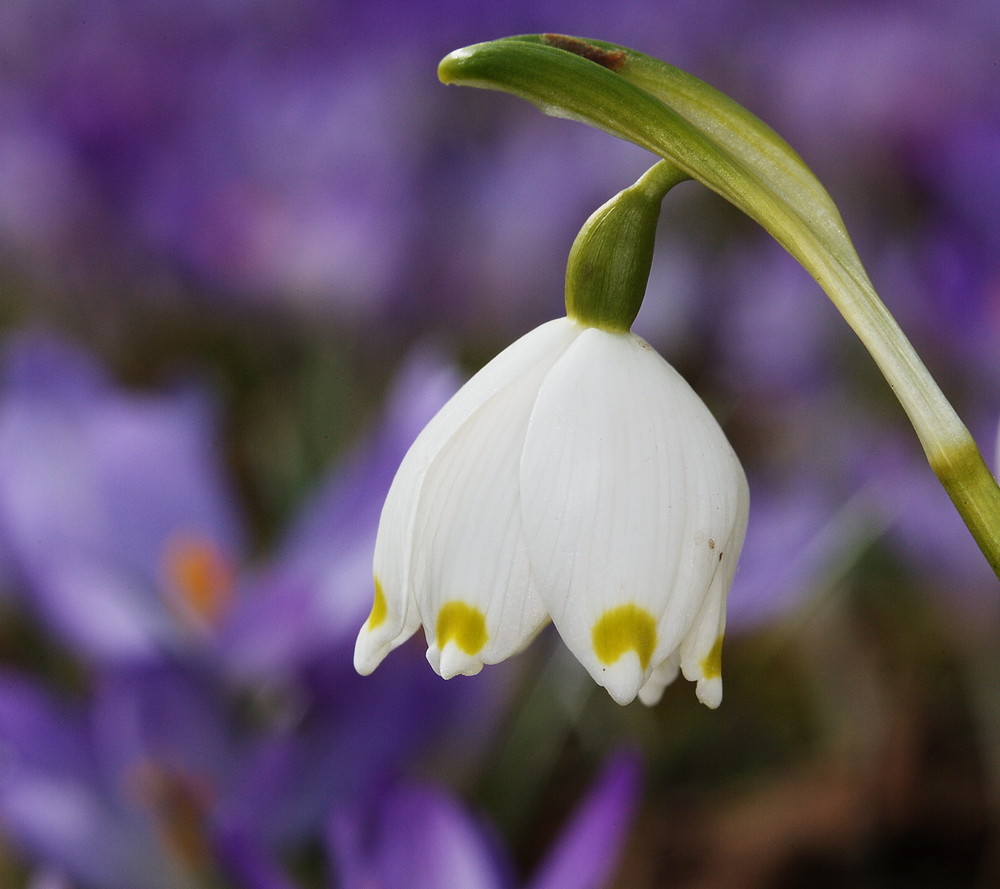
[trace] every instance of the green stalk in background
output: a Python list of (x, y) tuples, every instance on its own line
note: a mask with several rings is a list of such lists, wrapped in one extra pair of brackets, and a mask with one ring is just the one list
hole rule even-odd
[(773, 130), (729, 97), (695, 77), (661, 61), (612, 43), (554, 35), (524, 35), (478, 44), (451, 52), (438, 66), (442, 82), (506, 91), (531, 101), (547, 114), (582, 121), (647, 149), (674, 164), (681, 172), (713, 189), (762, 225), (819, 283), (870, 352), (912, 422), (930, 464), (999, 578), (1000, 574), (1000, 491), (970, 434), (878, 296), (852, 244), (841, 217), (830, 196), (801, 159)]

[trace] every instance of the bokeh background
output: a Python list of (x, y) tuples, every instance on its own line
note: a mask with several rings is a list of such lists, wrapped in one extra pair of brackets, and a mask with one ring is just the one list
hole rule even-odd
[(521, 333), (562, 312), (562, 272), (572, 237), (590, 212), (652, 163), (643, 151), (500, 95), (440, 86), (435, 64), (457, 46), (514, 33), (554, 31), (621, 42), (689, 70), (738, 99), (788, 138), (834, 195), (875, 284), (993, 464), (1000, 393), (1000, 6), (993, 1), (639, 0), (564, 2), (261, 0), (4, 0), (0, 19), (0, 885), (38, 889), (517, 887), (650, 889), (830, 887), (988, 887), (1000, 885), (1000, 601), (997, 583), (934, 479), (889, 388), (815, 284), (759, 229), (698, 184), (685, 183), (666, 199), (649, 295), (636, 326), (688, 379), (718, 415), (746, 466), (753, 500), (747, 546), (731, 595), (723, 707), (710, 713), (681, 680), (656, 708), (616, 707), (546, 632), (515, 661), (445, 683), (432, 674), (415, 641), (364, 680), (350, 670), (353, 638), (370, 605), (370, 554), (381, 500), (406, 445), (459, 382)]

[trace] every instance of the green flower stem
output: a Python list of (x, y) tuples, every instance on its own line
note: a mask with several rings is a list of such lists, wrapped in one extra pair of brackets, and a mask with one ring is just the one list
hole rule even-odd
[(1000, 578), (1000, 492), (971, 436), (876, 293), (851, 242), (836, 205), (803, 161), (773, 130), (733, 100), (693, 76), (660, 61), (615, 44), (553, 35), (526, 35), (474, 45), (449, 54), (439, 65), (439, 78), (444, 82), (500, 90), (526, 98), (548, 114), (579, 120), (650, 150), (729, 200), (768, 230), (818, 282), (872, 355), (913, 424), (931, 465), (996, 573)]

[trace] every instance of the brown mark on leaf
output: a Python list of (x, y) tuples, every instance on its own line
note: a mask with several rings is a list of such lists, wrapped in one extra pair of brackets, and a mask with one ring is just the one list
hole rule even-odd
[(708, 541), (708, 548), (710, 549), (714, 549), (716, 544), (715, 545), (715, 541), (713, 538), (709, 538)]
[(627, 60), (627, 54), (623, 51), (608, 51), (579, 39), (560, 34), (545, 34), (541, 36), (544, 43), (575, 54), (594, 62), (614, 72), (623, 67)]

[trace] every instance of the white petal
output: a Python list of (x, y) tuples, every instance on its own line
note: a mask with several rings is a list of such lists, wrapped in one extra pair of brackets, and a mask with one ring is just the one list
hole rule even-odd
[(726, 601), (746, 532), (747, 512), (741, 509), (736, 523), (728, 540), (720, 548), (719, 566), (714, 576), (701, 611), (679, 649), (681, 670), (688, 680), (697, 682), (696, 693), (699, 701), (713, 709), (720, 705), (722, 698), (721, 660), (721, 648), (726, 622)]
[(696, 694), (700, 702), (713, 709), (720, 705), (723, 691), (721, 673), (721, 652), (725, 626), (725, 600), (729, 585), (723, 581), (724, 573), (720, 570), (716, 575), (707, 594), (705, 603), (679, 650), (680, 669), (687, 680), (696, 682)]
[(638, 695), (641, 702), (648, 706), (653, 706), (660, 701), (666, 687), (676, 679), (680, 671), (680, 654), (676, 652), (654, 668), (650, 676), (639, 690)]
[(411, 581), (413, 542), (418, 506), (428, 469), (445, 445), (484, 403), (540, 360), (550, 362), (580, 330), (567, 319), (558, 319), (533, 330), (501, 353), (466, 383), (426, 426), (405, 456), (391, 486), (381, 515), (374, 556), (374, 573), (376, 580), (376, 600), (372, 615), (360, 631), (355, 650), (355, 668), (362, 673), (370, 673), (391, 649), (405, 641), (421, 623)]
[(667, 674), (679, 646), (694, 625), (720, 564), (720, 545), (733, 539), (733, 528), (746, 519), (747, 493), (742, 469), (714, 418), (684, 380), (638, 336), (587, 329), (560, 358), (542, 384), (528, 428), (521, 463), (522, 510), (532, 572), (555, 624), (569, 648), (619, 704), (630, 702), (662, 663)]
[(427, 470), (414, 523), (411, 577), (429, 646), (427, 659), (443, 677), (478, 672), (484, 663), (494, 663), (511, 656), (530, 641), (549, 617), (535, 589), (530, 572), (520, 510), (519, 459), (528, 422), (541, 380), (582, 329), (574, 325), (563, 325), (561, 335), (550, 342), (548, 352), (535, 356), (533, 362), (481, 404), (441, 448)]

